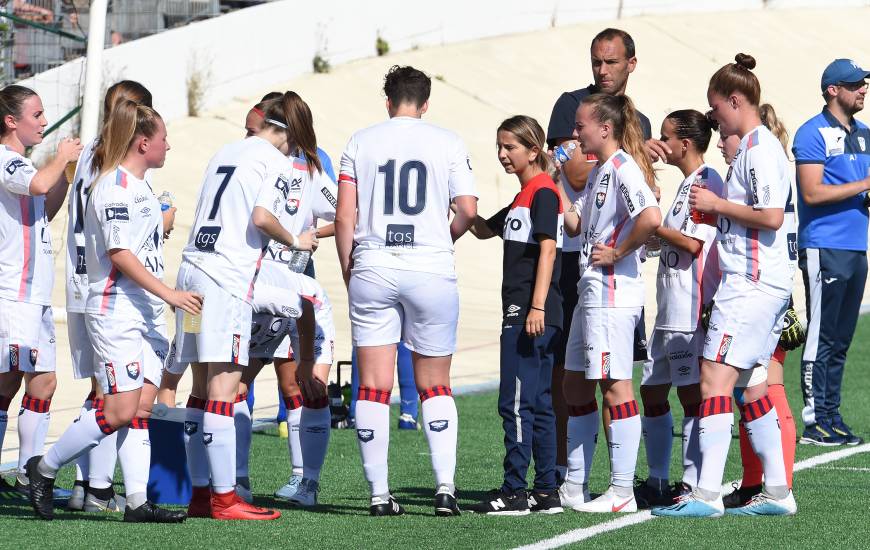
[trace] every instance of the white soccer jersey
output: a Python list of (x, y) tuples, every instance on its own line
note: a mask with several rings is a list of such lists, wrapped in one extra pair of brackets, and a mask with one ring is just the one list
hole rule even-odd
[(86, 313), (140, 319), (147, 323), (162, 322), (164, 302), (122, 274), (111, 262), (109, 251), (116, 249), (126, 249), (133, 253), (146, 269), (157, 278), (162, 280), (164, 273), (163, 242), (163, 219), (160, 205), (147, 181), (137, 178), (122, 167), (118, 168), (100, 177), (93, 185), (87, 202), (84, 225), (84, 236), (89, 290), (86, 305)]
[(97, 142), (96, 138), (84, 148), (79, 157), (68, 197), (68, 222), (66, 248), (66, 308), (68, 312), (77, 313), (85, 313), (88, 293), (88, 284), (84, 233), (85, 209), (91, 185), (95, 180), (97, 175), (92, 170), (93, 155)]
[[(298, 235), (306, 231), (313, 226), (315, 219), (322, 219), (331, 222), (335, 220), (337, 189), (336, 184), (323, 172), (316, 173), (312, 177), (307, 170), (307, 165), (303, 160), (293, 159), (293, 170), (287, 198), (284, 204), (284, 208), (279, 217), (282, 226), (291, 234)], [(276, 261), (285, 264), (290, 261), (292, 251), (283, 245), (273, 240), (269, 244), (264, 259), (264, 264), (268, 261)]]
[[(579, 252), (582, 247), (582, 238), (579, 234), (573, 237), (567, 234), (563, 234), (562, 251), (565, 252)], [(583, 191), (577, 191), (565, 180), (564, 173), (560, 175), (562, 181), (562, 185), (567, 197), (576, 208), (577, 201), (583, 193)]]
[(45, 208), (45, 196), (30, 196), (30, 183), (37, 172), (30, 160), (5, 146), (0, 145), (0, 230), (0, 296), (10, 300), (50, 306), (54, 275), (51, 239)]
[(614, 248), (625, 240), (633, 228), (635, 217), (647, 208), (658, 208), (655, 197), (647, 184), (640, 168), (629, 154), (620, 149), (590, 173), (586, 187), (574, 207), (580, 212), (582, 245), (580, 259), (581, 278), (578, 284), (578, 303), (586, 307), (636, 307), (644, 305), (644, 284), (641, 278), (641, 247), (609, 267), (592, 267), (591, 255), (594, 245), (598, 243)]
[(358, 218), (354, 238), (356, 245), (353, 255), (355, 267), (375, 266), (435, 273), (454, 273), (453, 246), (449, 228), (449, 205), (454, 197), (465, 195), (476, 196), (470, 162), (464, 145), (459, 137), (449, 131), (412, 117), (396, 117), (358, 132), (352, 136), (342, 156), (339, 184), (354, 184), (357, 188)]
[[(796, 229), (793, 216), (785, 215), (782, 225), (777, 231), (747, 228), (736, 220), (719, 215), (719, 264), (722, 272), (742, 274), (761, 290), (786, 299), (791, 294), (797, 259), (797, 244)], [(791, 181), (787, 158), (780, 142), (765, 126), (758, 126), (742, 138), (736, 155), (729, 168), (725, 184), (725, 198), (731, 202), (751, 206), (757, 210), (768, 208), (790, 209)]]
[(715, 250), (717, 227), (706, 224), (698, 224), (692, 221), (688, 198), (691, 186), (696, 183), (705, 186), (718, 196), (722, 196), (723, 183), (718, 173), (703, 163), (680, 184), (671, 207), (664, 216), (663, 227), (679, 230), (684, 235), (701, 241), (703, 245), (699, 254), (695, 256), (663, 239), (657, 275), (657, 314), (655, 328), (672, 331), (693, 332), (698, 326), (703, 305), (709, 302), (718, 287), (719, 268), (715, 252), (711, 258), (709, 254), (711, 249)]
[(183, 250), (182, 257), (204, 272), (231, 295), (250, 302), (258, 267), (268, 240), (252, 223), (251, 218), (254, 208), (259, 205), (278, 217), (288, 196), (292, 172), (292, 161), (264, 139), (254, 136), (224, 146), (209, 162), (200, 191), (195, 216), (188, 243)]

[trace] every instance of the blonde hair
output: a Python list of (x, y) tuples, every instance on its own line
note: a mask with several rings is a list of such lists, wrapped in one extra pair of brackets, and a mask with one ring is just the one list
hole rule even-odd
[(782, 122), (778, 117), (772, 105), (766, 103), (759, 106), (759, 114), (762, 124), (769, 129), (782, 145), (788, 157), (788, 147), (789, 135), (787, 130)]
[(600, 93), (590, 95), (583, 99), (582, 103), (590, 105), (593, 109), (593, 116), (599, 123), (610, 122), (613, 127), (614, 136), (621, 148), (625, 150), (640, 167), (644, 175), (646, 182), (651, 188), (655, 186), (655, 170), (644, 146), (644, 140), (642, 128), (638, 114), (631, 99), (625, 95), (615, 95)]
[(549, 157), (546, 153), (546, 146), (545, 133), (541, 126), (534, 118), (524, 115), (517, 115), (503, 121), (496, 131), (506, 131), (514, 135), (521, 144), (528, 149), (538, 148), (538, 154), (534, 162), (544, 173), (550, 173), (550, 161)]
[(152, 137), (158, 129), (158, 121), (162, 119), (159, 114), (151, 108), (131, 100), (123, 100), (114, 107), (103, 127), (94, 154), (92, 165), (92, 171), (101, 176), (117, 168), (122, 162), (137, 136)]

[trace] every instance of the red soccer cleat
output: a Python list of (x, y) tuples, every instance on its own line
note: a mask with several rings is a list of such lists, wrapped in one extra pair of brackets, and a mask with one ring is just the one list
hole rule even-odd
[(211, 492), (210, 487), (198, 487), (194, 486), (191, 500), (189, 504), (187, 513), (189, 518), (212, 518), (212, 513)]
[(214, 493), (211, 498), (212, 518), (220, 520), (272, 520), (277, 519), (282, 515), (278, 511), (251, 505), (239, 498), (235, 491), (231, 491), (223, 494)]

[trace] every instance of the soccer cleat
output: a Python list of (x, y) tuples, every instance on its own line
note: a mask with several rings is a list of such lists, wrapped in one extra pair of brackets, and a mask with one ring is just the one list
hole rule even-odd
[(318, 501), (319, 483), (315, 480), (303, 478), (299, 484), (298, 488), (295, 494), (291, 497), (288, 500), (291, 505), (303, 507), (312, 507), (317, 505)]
[(846, 439), (833, 431), (830, 425), (818, 423), (806, 427), (799, 441), (802, 444), (808, 444), (820, 446), (837, 446), (846, 444)]
[(198, 487), (194, 486), (191, 499), (188, 506), (187, 517), (192, 518), (212, 518), (211, 492), (210, 487)]
[(213, 493), (211, 498), (212, 518), (218, 520), (274, 520), (280, 518), (281, 514), (276, 510), (269, 509), (256, 506), (249, 504), (240, 499), (233, 490), (223, 494)]
[(89, 513), (112, 513), (124, 511), (126, 506), (126, 498), (120, 495), (114, 494), (108, 499), (101, 499), (89, 492), (87, 492), (83, 504), (83, 511)]
[(299, 475), (293, 474), (286, 484), (277, 490), (274, 494), (274, 496), (285, 500), (291, 499), (296, 493), (303, 478)]
[(759, 516), (789, 516), (797, 514), (797, 506), (792, 492), (790, 490), (785, 498), (780, 499), (776, 499), (764, 492), (759, 493), (752, 498), (749, 503), (739, 507), (726, 509), (726, 513), (730, 515)]
[(418, 430), (419, 428), (418, 424), (415, 418), (407, 413), (403, 413), (405, 414), (401, 414), (398, 420), (398, 429), (403, 430)]
[(659, 487), (655, 487), (649, 484), (647, 480), (636, 478), (634, 488), (634, 494), (638, 508), (643, 509), (651, 508), (655, 506), (668, 506), (674, 503), (674, 495), (671, 494), (669, 486), (665, 485), (663, 489)]
[(15, 486), (7, 482), (4, 478), (0, 477), (0, 500), (4, 501), (9, 500), (16, 500), (20, 499), (23, 495), (17, 490)]
[(131, 509), (129, 506), (125, 507), (123, 521), (135, 523), (183, 523), (188, 515), (183, 511), (171, 510), (157, 506), (156, 504), (147, 501), (135, 509)]
[(525, 490), (520, 490), (513, 493), (503, 489), (497, 489), (489, 492), (488, 497), (479, 503), (471, 505), (467, 509), (472, 512), (490, 515), (520, 516), (529, 514), (530, 512), (527, 495)]
[(82, 511), (84, 508), (84, 503), (86, 490), (83, 481), (76, 480), (72, 490), (72, 493), (67, 502), (66, 508), (70, 511)]
[(728, 509), (741, 507), (747, 504), (758, 494), (762, 492), (762, 486), (759, 485), (743, 487), (743, 486), (738, 487), (736, 483), (733, 483), (734, 491), (722, 497), (724, 507)]
[(844, 423), (841, 417), (835, 417), (834, 421), (831, 423), (830, 427), (834, 434), (838, 435), (843, 438), (845, 444), (852, 446), (861, 444), (865, 441), (860, 437), (853, 433), (849, 426)]
[(560, 498), (561, 506), (574, 509), (573, 508), (578, 505), (585, 503), (591, 500), (591, 498), (589, 494), (587, 485), (582, 485), (582, 490), (573, 496), (569, 494), (569, 484), (566, 480), (560, 487), (558, 493)]
[(617, 495), (613, 486), (610, 486), (606, 492), (597, 498), (587, 502), (574, 506), (573, 509), (579, 512), (600, 513), (628, 513), (637, 511), (637, 503), (634, 494), (627, 497)]
[(461, 515), (454, 493), (447, 485), (440, 485), (437, 490), (434, 499), (435, 515), (443, 517), (457, 516)]
[(32, 507), (38, 517), (47, 520), (52, 520), (54, 515), (53, 488), (55, 479), (43, 476), (38, 470), (38, 465), (42, 457), (41, 454), (30, 458), (27, 462), (25, 468), (26, 473), (29, 480), (29, 487), (28, 496)]
[(714, 518), (721, 517), (724, 513), (724, 507), (722, 501), (721, 495), (712, 501), (707, 501), (699, 497), (694, 492), (679, 497), (673, 505), (662, 507), (656, 507), (651, 510), (652, 515), (656, 516), (671, 517), (685, 517)]
[(385, 499), (379, 496), (372, 496), (369, 511), (371, 516), (396, 516), (403, 515), (405, 512), (404, 508), (396, 501), (394, 497), (391, 494)]
[(684, 482), (680, 481), (672, 484), (670, 488), (670, 492), (672, 497), (672, 501), (669, 505), (673, 503), (677, 499), (692, 492), (693, 490), (692, 486), (689, 485)]
[(253, 503), (253, 498), (252, 491), (248, 488), (247, 488), (240, 484), (236, 484), (235, 489), (236, 494), (245, 502), (249, 504)]
[(564, 512), (561, 501), (560, 495), (558, 490), (544, 491), (532, 490), (527, 492), (527, 500), (530, 511), (534, 513), (551, 514), (556, 514)]

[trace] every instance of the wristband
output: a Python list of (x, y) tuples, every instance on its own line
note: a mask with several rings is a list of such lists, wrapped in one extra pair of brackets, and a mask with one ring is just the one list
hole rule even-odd
[(544, 312), (545, 312), (545, 309), (539, 308), (534, 306), (530, 306), (530, 309), (539, 311)]
[(295, 249), (299, 249), (299, 241), (296, 235), (295, 234), (291, 234), (292, 243), (291, 247)]

